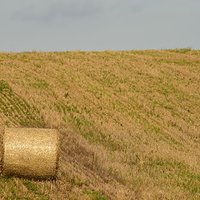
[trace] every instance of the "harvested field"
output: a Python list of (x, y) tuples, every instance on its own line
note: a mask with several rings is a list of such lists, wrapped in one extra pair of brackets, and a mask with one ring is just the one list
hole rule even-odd
[(162, 199), (175, 200), (173, 199), (189, 200), (200, 199), (200, 51), (185, 49), (176, 49), (178, 50), (146, 51), (65, 52), (0, 53), (0, 136), (4, 126), (10, 127), (57, 128), (61, 134), (61, 143), (59, 169), (57, 181), (39, 181), (13, 177), (9, 178), (0, 176), (0, 199), (65, 199), (106, 200), (111, 199), (115, 200), (150, 199), (148, 200)]

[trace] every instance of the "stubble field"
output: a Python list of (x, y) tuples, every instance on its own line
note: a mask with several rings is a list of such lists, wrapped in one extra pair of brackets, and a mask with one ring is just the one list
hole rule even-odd
[(39, 181), (20, 178), (0, 176), (0, 199), (65, 199), (106, 200), (110, 199), (117, 200), (147, 199), (190, 200), (200, 199), (200, 51), (185, 49), (176, 49), (178, 50), (146, 51), (65, 52), (0, 53), (0, 136), (3, 132), (3, 127), (26, 127), (57, 128), (60, 132), (61, 144), (58, 177), (57, 181)]

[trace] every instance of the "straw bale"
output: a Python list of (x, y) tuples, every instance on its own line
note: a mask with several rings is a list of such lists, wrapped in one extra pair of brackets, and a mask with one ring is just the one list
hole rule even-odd
[(40, 178), (56, 178), (58, 163), (59, 139), (57, 130), (51, 129), (22, 128), (6, 128), (3, 138), (3, 175), (9, 176), (11, 175), (23, 177)]
[(2, 139), (4, 131), (4, 130), (0, 125), (0, 174), (2, 170), (2, 166), (3, 152), (3, 148)]

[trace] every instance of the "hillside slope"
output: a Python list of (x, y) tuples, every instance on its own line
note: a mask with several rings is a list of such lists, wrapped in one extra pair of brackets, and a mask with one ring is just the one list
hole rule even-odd
[(7, 127), (39, 127), (58, 128), (61, 134), (60, 164), (57, 181), (38, 181), (16, 178), (10, 178), (0, 177), (0, 199), (93, 199), (97, 200), (118, 199), (128, 200), (135, 199), (188, 199), (200, 199), (200, 51), (183, 49), (179, 50), (146, 51), (102, 52), (65, 52), (45, 53), (41, 52), (21, 53), (0, 53), (0, 128)]

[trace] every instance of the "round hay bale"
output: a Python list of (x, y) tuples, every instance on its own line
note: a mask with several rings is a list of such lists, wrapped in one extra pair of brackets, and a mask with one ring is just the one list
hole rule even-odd
[(57, 171), (58, 165), (59, 138), (58, 131), (53, 129), (48, 129), (26, 128), (6, 128), (3, 138), (3, 175), (9, 176), (13, 175), (15, 176), (35, 178), (56, 178)]
[(3, 152), (3, 146), (2, 141), (4, 130), (1, 126), (0, 124), (0, 175), (2, 171), (2, 166)]

